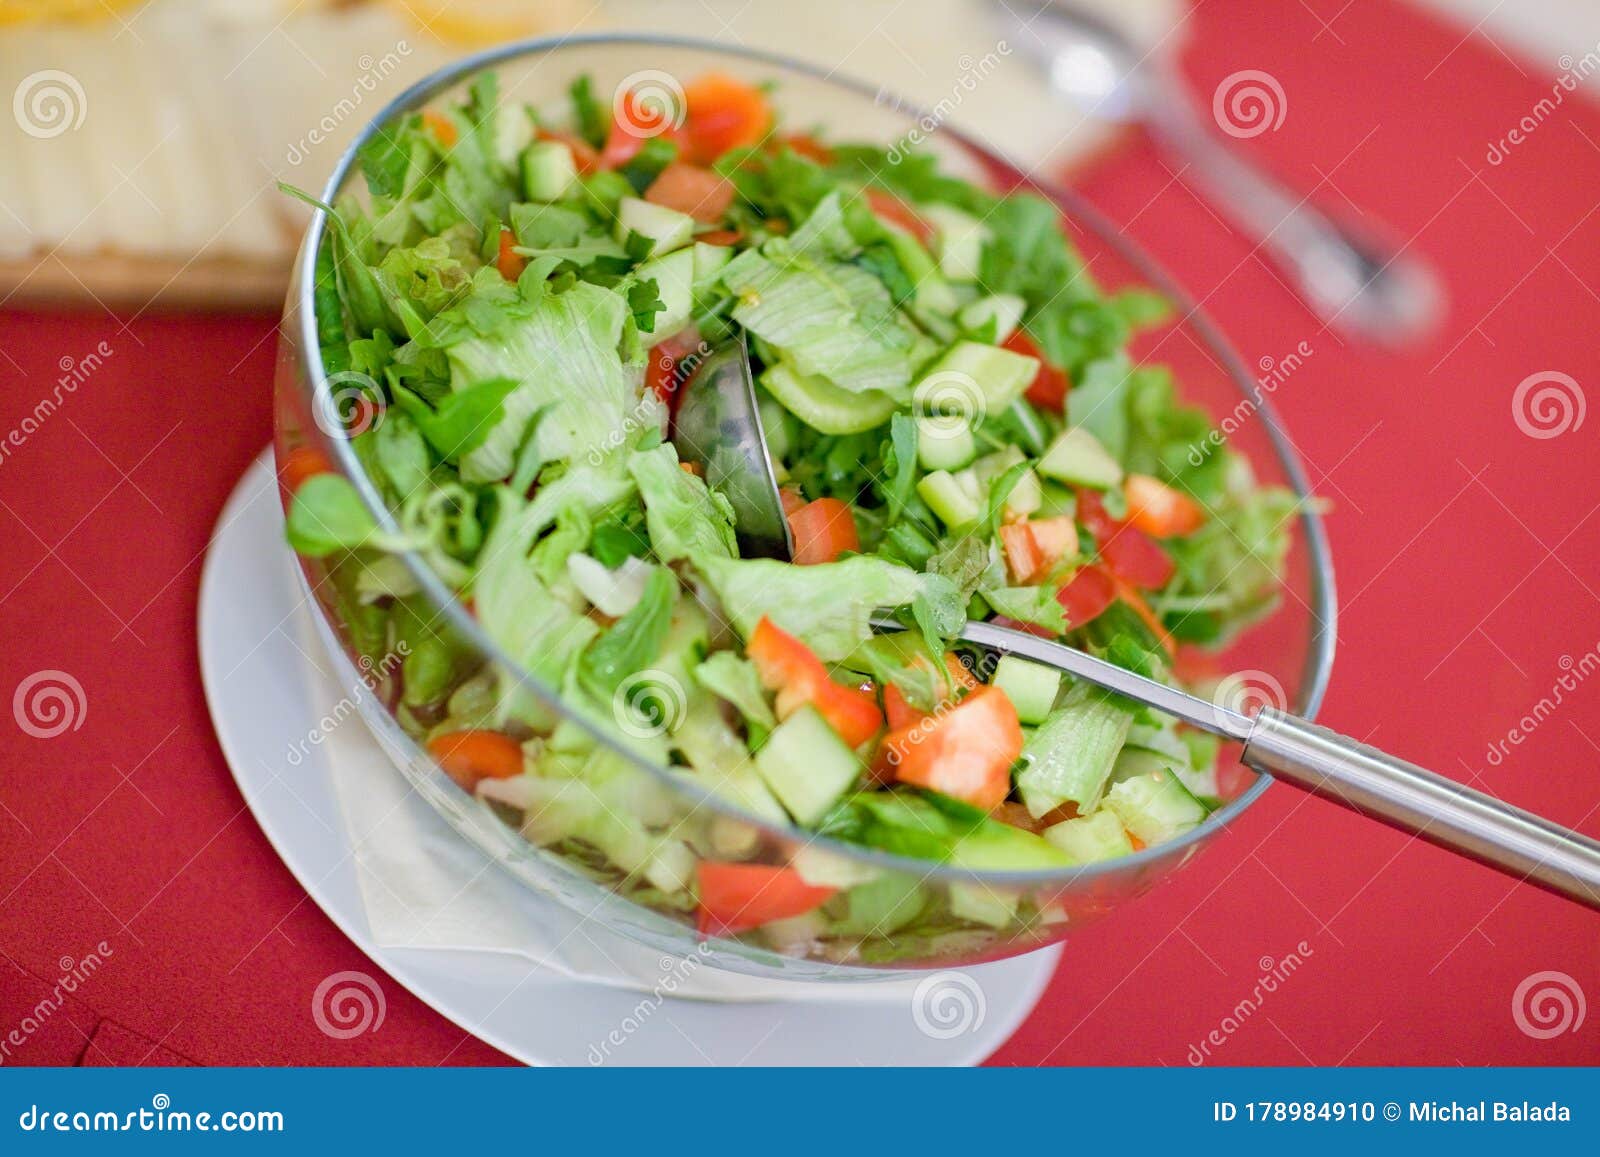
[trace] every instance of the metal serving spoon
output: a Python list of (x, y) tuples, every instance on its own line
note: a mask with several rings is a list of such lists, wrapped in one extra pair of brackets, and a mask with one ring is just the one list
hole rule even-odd
[[(1141, 121), (1182, 158), (1236, 221), (1288, 273), (1301, 297), (1322, 319), (1354, 337), (1396, 348), (1422, 337), (1440, 317), (1443, 296), (1438, 279), (1425, 264), (1359, 230), (1337, 223), (1222, 143), (1199, 115), (1165, 55), (1143, 52), (1116, 29), (1065, 0), (992, 0), (996, 14), (1013, 42), (1046, 71), (1052, 88), (1099, 118), (1117, 122)], [(1286, 111), (1286, 97), (1274, 78), (1257, 71), (1231, 75), (1217, 94), (1217, 123), (1236, 124), (1230, 101), (1238, 101), (1238, 135), (1257, 135)]]
[[(1193, 726), (1244, 744), (1241, 760), (1254, 769), (1600, 911), (1600, 842), (1269, 705), (1252, 717), (1147, 678), (1063, 644), (994, 624), (968, 621), (960, 637), (983, 648), (1036, 661), (1171, 715)], [(682, 460), (699, 464), (709, 483), (727, 495), (735, 510), (742, 553), (788, 559), (793, 546), (764, 436), (747, 353), (742, 336), (705, 356), (683, 385), (673, 439)], [(884, 632), (904, 629), (894, 620), (874, 619), (874, 627)]]

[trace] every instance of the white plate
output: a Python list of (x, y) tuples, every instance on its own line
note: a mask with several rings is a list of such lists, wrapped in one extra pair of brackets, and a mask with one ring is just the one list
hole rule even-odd
[[(375, 943), (369, 928), (348, 837), (329, 776), (326, 748), (312, 747), (298, 766), (290, 769), (285, 754), (319, 725), (309, 688), (324, 677), (301, 645), (304, 607), (292, 573), (268, 454), (248, 470), (224, 508), (205, 564), (199, 600), (199, 647), (203, 683), (220, 744), (248, 806), (283, 861), (329, 918), (396, 981), (460, 1027), (528, 1064), (966, 1065), (980, 1062), (1009, 1037), (1032, 1009), (1057, 964), (1059, 948), (927, 978), (909, 1002), (903, 988), (885, 998), (717, 1003), (591, 983), (539, 967), (520, 955), (472, 950), (396, 948)], [(549, 903), (524, 889), (528, 904)], [(409, 804), (427, 812), (427, 805), (413, 795)]]

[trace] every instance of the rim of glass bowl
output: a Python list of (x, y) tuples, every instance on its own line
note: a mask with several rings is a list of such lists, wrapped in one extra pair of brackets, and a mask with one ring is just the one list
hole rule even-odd
[[(1191, 849), (1220, 831), (1257, 800), (1272, 782), (1267, 774), (1183, 836), (1113, 860), (1056, 870), (974, 871), (854, 845), (796, 827), (771, 824), (641, 758), (606, 733), (566, 710), (558, 689), (544, 686), (500, 649), (418, 554), (404, 551), (400, 559), (450, 622), (475, 648), (606, 746), (701, 808), (741, 821), (780, 841), (800, 841), (847, 858), (927, 878), (1008, 888), (1064, 886), (1132, 873)], [(928, 116), (918, 105), (885, 95), (879, 87), (777, 54), (690, 37), (629, 33), (597, 33), (516, 41), (471, 54), (429, 75), (400, 94), (363, 127), (336, 164), (322, 197), (330, 205), (354, 172), (359, 149), (397, 115), (419, 107), (477, 72), (508, 61), (576, 46), (679, 48), (771, 65), (880, 103), (887, 100), (913, 124)], [(1197, 304), (1139, 247), (1121, 238), (1106, 217), (1071, 191), (1034, 176), (1030, 170), (982, 140), (944, 122), (937, 131), (980, 157), (993, 159), (1061, 206), (1068, 216), (1113, 250), (1140, 278), (1185, 310), (1181, 324), (1193, 327), (1243, 395), (1253, 399), (1288, 484), (1302, 500), (1310, 496), (1309, 482), (1268, 398), (1255, 396), (1252, 380), (1234, 349)], [(1297, 713), (1311, 719), (1319, 709), (1331, 670), (1336, 634), (1336, 604), (1330, 551), (1322, 521), (1310, 503), (1303, 503), (1298, 519), (1308, 559), (1312, 632), (1296, 702)], [(309, 224), (289, 297), (299, 310), (298, 343), (318, 401), (329, 388), (315, 335), (312, 255), (320, 247), (327, 215), (318, 209)], [(330, 437), (336, 459), (381, 527), (393, 531), (399, 527), (344, 438)]]

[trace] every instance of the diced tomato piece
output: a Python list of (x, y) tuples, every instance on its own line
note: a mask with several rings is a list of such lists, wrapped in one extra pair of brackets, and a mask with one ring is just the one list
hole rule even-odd
[(776, 692), (776, 710), (780, 719), (785, 719), (809, 702), (850, 747), (858, 747), (882, 730), (883, 718), (874, 695), (832, 681), (823, 662), (808, 648), (764, 617), (752, 633), (746, 647), (746, 654), (754, 664), (764, 688)]
[(1014, 581), (1020, 585), (1025, 585), (1044, 567), (1044, 560), (1034, 536), (1026, 522), (1019, 522), (1000, 526), (999, 534), (1008, 569)]
[(675, 411), (680, 389), (692, 366), (685, 370), (684, 361), (699, 347), (700, 339), (696, 330), (692, 326), (655, 346), (647, 354), (645, 380), (646, 387), (667, 404), (670, 413)]
[(742, 234), (739, 230), (724, 229), (709, 231), (695, 236), (695, 241), (709, 245), (728, 246), (736, 244), (742, 238)]
[(888, 727), (894, 732), (910, 726), (926, 717), (927, 713), (913, 706), (894, 683), (887, 683), (884, 688), (884, 706)]
[(755, 86), (726, 74), (706, 73), (685, 87), (685, 129), (689, 159), (708, 165), (730, 150), (754, 145), (760, 142), (772, 125), (773, 115), (765, 95)]
[(525, 267), (526, 261), (522, 256), (514, 251), (514, 247), (517, 243), (515, 236), (510, 229), (502, 228), (499, 237), (499, 247), (496, 265), (503, 277), (510, 281), (516, 281)]
[(1078, 489), (1078, 518), (1088, 526), (1094, 536), (1103, 562), (1113, 574), (1142, 589), (1157, 589), (1169, 582), (1175, 570), (1174, 562), (1153, 539), (1129, 522), (1116, 520), (1106, 511), (1098, 493), (1088, 489)]
[(1046, 519), (1032, 520), (1005, 525), (1000, 528), (999, 536), (1013, 580), (1022, 585), (1039, 582), (1064, 559), (1078, 552), (1078, 538), (1075, 523), (1071, 517), (1063, 515)]
[(1206, 522), (1206, 512), (1193, 498), (1149, 475), (1130, 474), (1125, 478), (1123, 489), (1128, 508), (1128, 521), (1140, 530), (1159, 538), (1190, 534)]
[(696, 865), (698, 909), (697, 924), (701, 936), (733, 935), (773, 921), (802, 915), (825, 903), (837, 889), (808, 885), (795, 869), (790, 867), (702, 860)]
[(322, 450), (310, 445), (303, 445), (288, 452), (278, 472), (281, 483), (286, 493), (292, 496), (306, 480), (316, 475), (331, 472), (334, 468)]
[(1078, 553), (1079, 541), (1075, 520), (1069, 515), (1060, 515), (1049, 518), (1030, 520), (1027, 524), (1046, 568), (1052, 568), (1068, 557)]
[(785, 486), (780, 488), (780, 501), (786, 518), (807, 505), (807, 501), (799, 489), (792, 486)]
[(665, 113), (641, 106), (636, 109), (632, 119), (618, 119), (613, 121), (606, 142), (597, 158), (597, 167), (603, 169), (615, 169), (628, 163), (642, 150), (646, 142), (655, 137), (662, 137), (677, 144), (681, 151), (684, 145), (682, 130), (671, 125)]
[(1095, 618), (1109, 607), (1116, 597), (1116, 588), (1111, 578), (1101, 567), (1089, 565), (1079, 568), (1070, 581), (1057, 591), (1056, 600), (1064, 607), (1069, 630), (1081, 627)]
[(869, 187), (864, 192), (871, 210), (884, 221), (908, 231), (922, 243), (927, 243), (933, 236), (932, 226), (922, 218), (905, 202), (893, 194), (878, 188)]
[(650, 350), (647, 357), (645, 385), (663, 401), (670, 404), (676, 393), (679, 384), (676, 373), (677, 360), (662, 344)]
[(798, 134), (783, 138), (782, 143), (796, 153), (819, 164), (826, 165), (833, 163), (834, 154), (830, 148), (809, 135)]
[(945, 665), (950, 677), (948, 685), (952, 693), (957, 689), (970, 692), (980, 686), (980, 681), (974, 673), (955, 652), (947, 652), (945, 656)]
[(463, 788), (472, 792), (480, 780), (512, 778), (524, 772), (524, 754), (517, 741), (499, 732), (486, 730), (464, 730), (440, 735), (428, 741), (427, 749), (448, 775)]
[(645, 200), (686, 214), (704, 223), (715, 223), (721, 219), (734, 201), (735, 189), (732, 183), (710, 170), (689, 164), (673, 163), (664, 167), (644, 193)]
[(580, 175), (588, 175), (600, 168), (598, 151), (586, 140), (576, 134), (562, 131), (541, 129), (537, 132), (539, 139), (558, 141), (568, 146), (572, 153), (575, 165)]
[(421, 115), (424, 125), (428, 131), (443, 148), (450, 149), (457, 143), (458, 135), (456, 125), (445, 114), (432, 110), (424, 110)]
[[(913, 706), (893, 683), (887, 683), (884, 689), (884, 703), (888, 726), (891, 731), (900, 730), (928, 717), (930, 713)], [(947, 677), (938, 692), (941, 703), (948, 703), (960, 694), (973, 690), (980, 685), (976, 677), (954, 652), (946, 652), (945, 659)], [(926, 669), (928, 663), (919, 656), (913, 661), (912, 666)]]
[(889, 767), (898, 781), (937, 791), (990, 812), (1004, 801), (1011, 787), (1010, 769), (1022, 752), (1023, 737), (1016, 711), (1002, 689), (983, 685), (958, 704), (887, 736), (880, 750), (879, 760)]
[(799, 566), (831, 562), (847, 551), (859, 551), (860, 545), (853, 514), (848, 504), (838, 499), (825, 497), (810, 502), (788, 514), (788, 520), (794, 541), (793, 562)]
[(1063, 410), (1070, 383), (1064, 371), (1049, 362), (1036, 344), (1020, 327), (1009, 335), (1002, 344), (1004, 348), (1039, 361), (1039, 368), (1025, 392), (1027, 399), (1042, 410), (1059, 413)]

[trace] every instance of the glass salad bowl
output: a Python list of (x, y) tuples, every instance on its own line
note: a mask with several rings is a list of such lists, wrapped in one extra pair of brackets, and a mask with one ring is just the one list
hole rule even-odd
[[(368, 726), (412, 785), (461, 834), (535, 891), (651, 947), (752, 975), (859, 980), (1016, 955), (1062, 940), (1078, 925), (1143, 892), (1184, 864), (1267, 789), (1268, 784), (1223, 755), (1205, 818), (1172, 838), (1112, 858), (1044, 868), (1009, 865), (1004, 855), (939, 862), (798, 829), (766, 802), (710, 789), (679, 769), (643, 757), (633, 739), (658, 734), (679, 711), (689, 675), (624, 685), (615, 719), (595, 719), (497, 646), (445, 574), (409, 548), (351, 436), (384, 420), (383, 407), (352, 368), (324, 365), (315, 304), (330, 218), (318, 212), (300, 251), (281, 327), (275, 406), (275, 450), (286, 508), (301, 477), (328, 472), (349, 482), (365, 517), (399, 544), (379, 560), (341, 550), (299, 560), (321, 633)], [(984, 144), (874, 89), (782, 58), (694, 40), (639, 36), (595, 36), (507, 45), (461, 61), (407, 91), (367, 126), (337, 168), (322, 199), (367, 196), (357, 153), (408, 114), (458, 97), (485, 69), (497, 72), (501, 101), (564, 108), (572, 80), (587, 73), (596, 93), (632, 92), (714, 72), (763, 86), (781, 124), (839, 139), (932, 153), (946, 170), (997, 192), (1026, 189), (1058, 205), (1068, 237), (1100, 287), (1152, 289), (1177, 307), (1129, 346), (1134, 363), (1169, 366), (1184, 400), (1204, 407), (1261, 481), (1299, 496), (1278, 608), (1207, 658), (1210, 684), (1235, 707), (1268, 701), (1310, 717), (1318, 707), (1332, 659), (1334, 600), (1327, 546), (1305, 476), (1266, 398), (1276, 380), (1257, 381), (1217, 331), (1156, 266), (1078, 197), (1040, 183)], [(467, 790), (429, 752), (429, 732), (448, 717), (482, 716), (508, 695), (544, 725), (526, 744), (581, 753), (587, 777), (555, 780), (523, 775)], [(709, 864), (750, 918), (707, 926), (697, 919)], [(782, 872), (777, 904), (768, 886)]]

